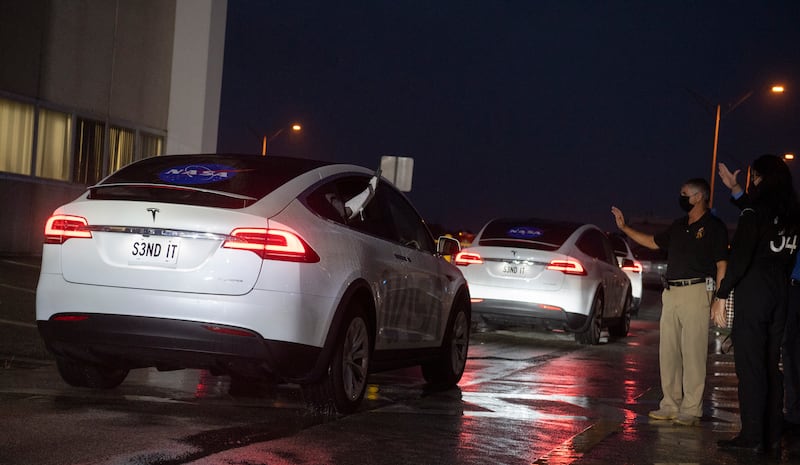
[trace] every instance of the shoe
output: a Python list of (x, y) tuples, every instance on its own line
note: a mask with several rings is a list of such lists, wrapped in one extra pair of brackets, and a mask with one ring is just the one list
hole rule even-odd
[(677, 417), (677, 413), (663, 409), (659, 409), (657, 410), (651, 411), (647, 414), (650, 418), (658, 420), (673, 420)]
[(696, 416), (687, 414), (678, 414), (673, 421), (674, 424), (685, 426), (696, 426), (700, 423), (700, 418)]
[(724, 440), (720, 440), (717, 442), (718, 448), (722, 449), (744, 451), (755, 453), (764, 453), (764, 444), (760, 441), (754, 441), (745, 439), (740, 436), (733, 437), (735, 438)]

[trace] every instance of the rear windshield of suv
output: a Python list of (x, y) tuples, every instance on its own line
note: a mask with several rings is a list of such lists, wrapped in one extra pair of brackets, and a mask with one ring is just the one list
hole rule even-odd
[(509, 219), (491, 221), (483, 231), (477, 245), (488, 246), (513, 247), (546, 250), (557, 250), (566, 240), (580, 225), (575, 223), (561, 222), (533, 219), (515, 220)]
[(206, 154), (202, 155), (186, 155), (160, 156), (146, 159), (123, 168), (90, 189), (89, 199), (151, 201), (232, 208), (243, 208), (262, 198), (288, 181), (306, 172), (330, 163), (314, 160), (271, 156)]

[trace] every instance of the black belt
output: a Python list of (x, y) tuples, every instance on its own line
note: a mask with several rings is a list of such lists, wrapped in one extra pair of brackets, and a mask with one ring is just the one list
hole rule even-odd
[(705, 278), (694, 278), (692, 279), (672, 280), (668, 280), (667, 283), (671, 286), (679, 287), (697, 284), (705, 282)]

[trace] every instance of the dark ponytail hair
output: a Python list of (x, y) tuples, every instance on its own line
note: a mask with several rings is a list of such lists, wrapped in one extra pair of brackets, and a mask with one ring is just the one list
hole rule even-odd
[(785, 226), (796, 228), (800, 225), (800, 206), (793, 184), (791, 172), (786, 164), (781, 158), (771, 154), (766, 154), (757, 158), (751, 166), (755, 174), (761, 177), (758, 186), (751, 186), (751, 193), (753, 204), (757, 211), (775, 218)]

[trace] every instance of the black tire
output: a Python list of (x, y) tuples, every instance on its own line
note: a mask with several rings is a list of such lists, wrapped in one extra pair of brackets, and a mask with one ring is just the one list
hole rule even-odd
[(449, 320), (443, 341), (440, 355), (435, 360), (421, 364), (423, 376), (431, 386), (440, 389), (448, 389), (456, 385), (462, 377), (466, 365), (471, 326), (470, 319), (469, 304), (462, 298), (454, 308)]
[(129, 370), (90, 364), (63, 357), (57, 357), (56, 362), (59, 373), (64, 381), (68, 384), (78, 387), (86, 387), (100, 389), (109, 389), (114, 388), (121, 384), (128, 375)]
[(595, 345), (599, 344), (602, 327), (603, 295), (598, 291), (593, 301), (590, 315), (587, 327), (584, 331), (575, 333), (574, 337), (579, 344), (586, 345)]
[(360, 305), (353, 305), (344, 320), (336, 342), (336, 346), (327, 373), (320, 382), (303, 386), (304, 397), (311, 408), (322, 413), (332, 413), (331, 410), (343, 415), (354, 412), (361, 402), (366, 390), (372, 347), (370, 326)]
[(629, 332), (631, 323), (632, 301), (631, 295), (628, 294), (625, 301), (622, 315), (618, 321), (608, 327), (610, 337), (615, 338), (623, 338), (627, 336)]

